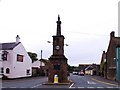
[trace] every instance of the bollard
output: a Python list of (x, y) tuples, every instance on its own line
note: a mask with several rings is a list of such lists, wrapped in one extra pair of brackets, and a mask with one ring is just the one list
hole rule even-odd
[(54, 77), (54, 83), (58, 83), (58, 75), (55, 74)]

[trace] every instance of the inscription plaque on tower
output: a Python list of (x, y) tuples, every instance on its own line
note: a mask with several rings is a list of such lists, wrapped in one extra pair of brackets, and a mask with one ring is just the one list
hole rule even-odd
[(57, 32), (55, 36), (53, 36), (53, 54), (50, 56), (49, 61), (50, 62), (49, 69), (48, 82), (53, 83), (54, 81), (54, 76), (57, 75), (58, 77), (58, 82), (60, 83), (64, 83), (68, 82), (67, 69), (68, 68), (67, 59), (64, 54), (64, 39), (65, 39), (63, 35), (61, 35), (61, 24), (60, 17), (58, 14), (58, 21), (56, 22), (57, 24)]

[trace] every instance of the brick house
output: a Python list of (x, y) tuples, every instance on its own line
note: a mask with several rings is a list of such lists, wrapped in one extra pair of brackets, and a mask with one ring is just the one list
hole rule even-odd
[(107, 51), (106, 55), (107, 65), (107, 78), (112, 80), (116, 80), (116, 49), (119, 45), (120, 47), (120, 37), (115, 37), (114, 33), (115, 35), (115, 33), (113, 30), (110, 34), (110, 39)]

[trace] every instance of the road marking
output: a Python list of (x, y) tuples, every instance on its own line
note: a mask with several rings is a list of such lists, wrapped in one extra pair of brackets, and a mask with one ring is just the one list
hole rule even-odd
[(69, 88), (73, 88), (72, 85), (73, 87), (74, 83), (72, 83)]
[(30, 88), (34, 88), (42, 85), (43, 84), (39, 84), (37, 85), (36, 85)]
[(115, 88), (113, 87), (105, 87), (108, 88)]
[(84, 87), (77, 87), (80, 88), (86, 88)]
[(88, 84), (97, 84), (95, 82), (87, 81)]
[(105, 88), (103, 87), (95, 87), (98, 88)]
[(92, 80), (102, 83), (114, 86), (118, 86), (118, 85), (106, 82), (100, 81), (96, 79), (92, 78)]
[(86, 87), (89, 88), (96, 88), (94, 87)]

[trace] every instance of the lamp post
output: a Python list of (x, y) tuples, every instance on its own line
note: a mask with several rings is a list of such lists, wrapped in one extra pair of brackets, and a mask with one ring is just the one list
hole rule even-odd
[(41, 50), (41, 60), (42, 58), (42, 54), (43, 50)]
[[(48, 43), (52, 43), (53, 45), (53, 42), (49, 41), (46, 42)], [(66, 46), (70, 46), (68, 44), (64, 44)]]

